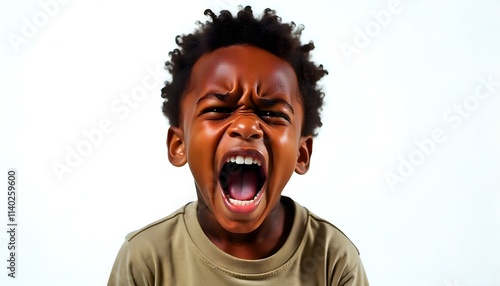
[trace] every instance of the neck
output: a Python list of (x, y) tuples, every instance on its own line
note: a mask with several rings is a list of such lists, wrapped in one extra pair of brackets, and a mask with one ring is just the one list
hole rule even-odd
[[(207, 207), (198, 207), (197, 216), (202, 229), (210, 240), (220, 249), (233, 256), (244, 259), (261, 259), (270, 256), (278, 251), (284, 244), (290, 232), (293, 221), (293, 209), (289, 206), (284, 204), (280, 201), (269, 214), (260, 226), (252, 232), (246, 233), (232, 233), (223, 228)], [(199, 201), (199, 204), (203, 202)]]

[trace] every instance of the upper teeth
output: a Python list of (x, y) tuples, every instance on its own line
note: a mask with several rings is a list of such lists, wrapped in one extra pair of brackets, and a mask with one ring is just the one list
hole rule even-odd
[(227, 159), (227, 162), (232, 162), (238, 164), (245, 164), (247, 165), (256, 164), (259, 166), (261, 166), (261, 162), (259, 159), (252, 157), (248, 156), (236, 155), (234, 156), (232, 156)]

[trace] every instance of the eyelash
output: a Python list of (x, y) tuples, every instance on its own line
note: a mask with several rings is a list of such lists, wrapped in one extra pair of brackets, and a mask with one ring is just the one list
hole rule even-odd
[[(290, 117), (286, 114), (281, 112), (277, 112), (268, 110), (259, 110), (255, 113), (260, 117), (277, 117), (282, 118), (288, 121), (288, 122), (292, 122), (291, 121)], [(221, 107), (209, 107), (211, 108), (204, 109), (201, 113), (201, 114), (210, 113), (220, 113), (229, 114), (233, 112), (233, 108)]]
[(225, 107), (213, 107), (202, 110), (202, 114), (203, 114), (211, 112), (218, 113), (232, 113), (233, 109)]
[(260, 117), (279, 117), (284, 119), (290, 122), (290, 120), (289, 116), (283, 113), (279, 112), (271, 111), (267, 110), (263, 110), (257, 112)]

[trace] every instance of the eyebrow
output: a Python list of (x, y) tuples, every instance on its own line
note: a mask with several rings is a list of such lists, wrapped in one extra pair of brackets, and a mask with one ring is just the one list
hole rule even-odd
[(265, 107), (271, 107), (280, 104), (284, 105), (287, 108), (293, 113), (291, 114), (295, 114), (294, 110), (292, 106), (289, 102), (284, 99), (280, 98), (266, 98), (260, 97), (258, 100), (260, 104), (264, 106)]
[(228, 102), (230, 98), (230, 94), (228, 93), (224, 94), (210, 93), (206, 95), (205, 95), (199, 99), (198, 100), (196, 103), (197, 106), (200, 102), (211, 99), (216, 99), (224, 102)]
[[(284, 99), (278, 98), (266, 98), (260, 97), (258, 100), (259, 103), (266, 108), (281, 104), (285, 106), (287, 108), (293, 113), (291, 114), (296, 114), (292, 106), (289, 102)], [(210, 94), (205, 95), (199, 99), (198, 100), (196, 104), (197, 105), (201, 103), (203, 101), (211, 99), (216, 99), (225, 102), (229, 102), (230, 100), (231, 95), (230, 93), (222, 94), (212, 93), (208, 93)]]

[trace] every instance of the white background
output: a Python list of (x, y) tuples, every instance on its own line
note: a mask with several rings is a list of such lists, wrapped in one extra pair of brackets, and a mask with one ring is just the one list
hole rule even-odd
[[(258, 15), (267, 6), (275, 9), (285, 22), (304, 23), (303, 42), (313, 40), (316, 46), (313, 59), (331, 72), (322, 82), (327, 95), (323, 116), (324, 125), (315, 141), (311, 170), (306, 176), (293, 176), (284, 193), (342, 229), (359, 248), (371, 285), (440, 285), (485, 286), (500, 285), (500, 86), (496, 87), (487, 99), (478, 100), (474, 95), (483, 78), (500, 83), (500, 1), (401, 1), (383, 28), (371, 13), (388, 9), (389, 1), (270, 1), (249, 1)], [(206, 21), (203, 11), (206, 7), (235, 10), (236, 0), (204, 1), (60, 1), (45, 11), (41, 4), (52, 1), (2, 1), (0, 5), (0, 168), (1, 172), (0, 223), (7, 225), (6, 173), (8, 168), (18, 169), (18, 279), (7, 278), (7, 232), (0, 232), (0, 285), (105, 285), (116, 254), (127, 233), (168, 214), (196, 197), (188, 167), (175, 168), (169, 164), (165, 144), (168, 123), (161, 113), (160, 83), (153, 79), (147, 70), (158, 70), (167, 59), (176, 35), (193, 31), (196, 20)], [(87, 141), (84, 132), (98, 128), (103, 119), (109, 120), (113, 128), (90, 151), (58, 178), (52, 165), (67, 164), (68, 150), (75, 150)], [(123, 98), (142, 88), (145, 77), (151, 89), (125, 114)], [(428, 141), (436, 129), (441, 130), (445, 139), (426, 154), (421, 152), (416, 142)], [(470, 109), (459, 122), (452, 108), (465, 105)], [(385, 176), (388, 172), (402, 177), (392, 189)], [(359, 37), (368, 26), (370, 36), (362, 43)], [(341, 50), (348, 45), (357, 50), (349, 56)], [(415, 170), (399, 166), (410, 159)], [(164, 81), (169, 77), (165, 71), (158, 73)], [(481, 93), (489, 91), (479, 86)]]

